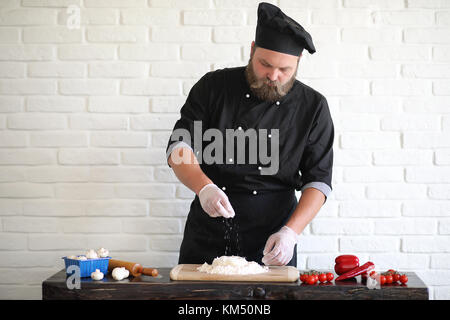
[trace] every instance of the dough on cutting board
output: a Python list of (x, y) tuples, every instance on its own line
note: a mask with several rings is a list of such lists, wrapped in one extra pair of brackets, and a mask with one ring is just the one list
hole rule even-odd
[(205, 262), (204, 264), (197, 268), (198, 271), (207, 273), (212, 274), (241, 275), (248, 274), (255, 274), (264, 273), (269, 271), (269, 267), (262, 266), (257, 263), (253, 261), (249, 262), (243, 257), (235, 256), (222, 256), (214, 259), (211, 265)]

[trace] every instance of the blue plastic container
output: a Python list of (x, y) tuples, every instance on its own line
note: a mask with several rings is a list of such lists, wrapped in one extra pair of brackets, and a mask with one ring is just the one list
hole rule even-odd
[(63, 257), (65, 264), (66, 274), (70, 275), (73, 274), (67, 271), (69, 266), (74, 265), (80, 267), (80, 277), (90, 277), (92, 272), (95, 272), (96, 269), (99, 269), (105, 276), (108, 270), (109, 261), (112, 257), (101, 258), (82, 260), (70, 259), (66, 257)]

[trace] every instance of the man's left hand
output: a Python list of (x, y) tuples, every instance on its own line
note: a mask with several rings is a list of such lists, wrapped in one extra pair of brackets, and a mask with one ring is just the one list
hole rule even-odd
[(266, 265), (286, 265), (292, 259), (294, 247), (297, 242), (297, 234), (290, 228), (284, 225), (279, 231), (273, 234), (269, 237), (267, 241), (263, 252), (264, 256), (261, 261)]

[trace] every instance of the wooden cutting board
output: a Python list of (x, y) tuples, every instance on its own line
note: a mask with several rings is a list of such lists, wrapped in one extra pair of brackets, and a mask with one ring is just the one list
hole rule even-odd
[(295, 267), (289, 266), (270, 266), (268, 272), (259, 274), (239, 275), (232, 275), (210, 274), (198, 271), (197, 268), (202, 265), (198, 264), (181, 264), (174, 267), (170, 272), (170, 279), (175, 280), (186, 280), (209, 281), (233, 281), (256, 282), (295, 282), (299, 277), (299, 271)]

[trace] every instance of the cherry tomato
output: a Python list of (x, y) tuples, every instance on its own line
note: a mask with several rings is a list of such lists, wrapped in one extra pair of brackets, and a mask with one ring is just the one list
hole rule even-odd
[(315, 282), (313, 283), (317, 283), (319, 280), (319, 278), (317, 274), (314, 274), (314, 278)]
[(327, 281), (331, 282), (334, 278), (334, 277), (333, 273), (327, 273), (326, 275)]
[(394, 282), (398, 282), (400, 279), (400, 274), (396, 273), (394, 274), (393, 275), (393, 280)]
[(308, 278), (312, 275), (310, 274), (306, 274), (304, 278), (306, 283), (308, 282)]
[(376, 278), (377, 274), (377, 272), (375, 271), (371, 271), (370, 273), (370, 277), (374, 279)]
[(327, 281), (327, 275), (324, 273), (320, 273), (322, 274), (319, 274), (318, 278), (321, 283), (323, 283)]
[(317, 282), (316, 280), (316, 276), (314, 275), (309, 275), (307, 279), (307, 283), (311, 285), (316, 283)]
[(400, 281), (402, 284), (406, 284), (408, 282), (408, 278), (406, 274), (404, 274), (400, 276)]
[(390, 269), (386, 272), (394, 274), (396, 271), (392, 269)]
[(307, 281), (308, 275), (306, 274), (301, 274), (300, 279), (301, 282), (306, 283)]
[(393, 282), (393, 278), (392, 274), (389, 274), (385, 276), (386, 280), (386, 283), (389, 284)]
[(380, 285), (382, 285), (386, 283), (386, 277), (384, 275), (380, 275)]

